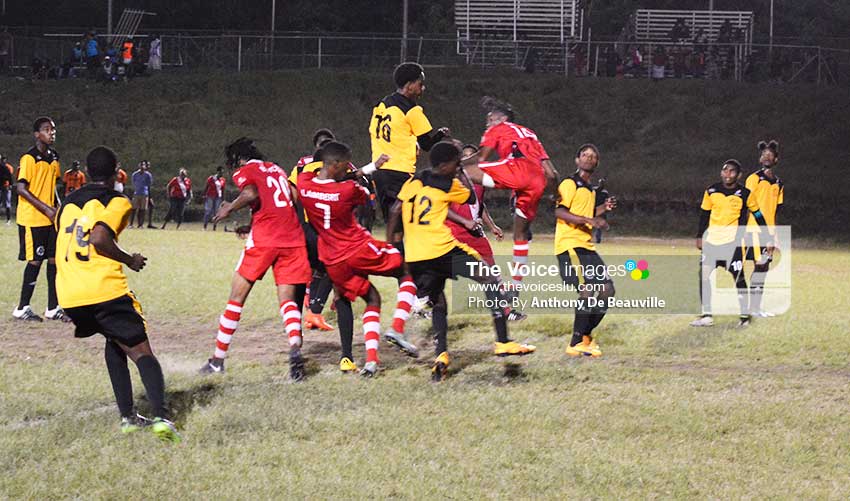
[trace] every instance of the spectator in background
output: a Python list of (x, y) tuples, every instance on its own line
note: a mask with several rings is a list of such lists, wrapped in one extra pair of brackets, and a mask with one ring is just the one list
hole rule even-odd
[(684, 44), (690, 37), (690, 29), (685, 22), (684, 18), (678, 18), (669, 33), (670, 40), (678, 44)]
[(186, 204), (192, 200), (191, 182), (186, 169), (181, 168), (177, 176), (170, 180), (166, 187), (166, 191), (169, 202), (169, 210), (160, 229), (165, 229), (168, 222), (176, 220), (178, 230), (182, 223)]
[[(604, 177), (599, 179), (595, 188), (595, 206), (598, 207), (606, 202), (609, 198), (610, 194), (605, 186), (606, 180)], [(594, 228), (593, 233), (593, 239), (595, 243), (602, 243), (602, 228)], [(607, 221), (607, 212), (599, 216)]]
[[(223, 199), (225, 185), (227, 180), (223, 174), (223, 167), (219, 166), (214, 174), (207, 178), (204, 199), (203, 229), (206, 230), (209, 222), (217, 212)], [(214, 221), (213, 226), (213, 231), (215, 231), (217, 225)]]
[(628, 59), (626, 64), (625, 71), (632, 77), (640, 76), (642, 72), (642, 65), (643, 57), (638, 46), (633, 44), (629, 49)]
[(651, 78), (655, 82), (662, 80), (665, 76), (667, 61), (668, 57), (665, 48), (662, 46), (658, 46), (655, 51), (652, 60)]
[(154, 35), (153, 39), (150, 44), (148, 64), (148, 69), (157, 71), (161, 69), (161, 40), (159, 35)]
[(134, 188), (133, 205), (133, 213), (131, 213), (130, 226), (135, 218), (137, 222), (136, 228), (143, 228), (144, 219), (149, 203), (150, 192), (153, 181), (153, 177), (149, 170), (150, 166), (149, 162), (142, 160), (138, 166), (138, 170), (133, 173), (131, 178)]
[(0, 154), (0, 205), (5, 206), (6, 220), (6, 225), (11, 225), (11, 205), (12, 187), (14, 176), (14, 167), (9, 163), (4, 155)]
[(86, 63), (90, 79), (96, 79), (100, 69), (100, 51), (97, 39), (94, 31), (92, 31), (87, 34), (85, 44), (85, 49)]
[(64, 192), (64, 196), (66, 197), (74, 191), (80, 188), (86, 184), (86, 177), (83, 171), (80, 170), (80, 162), (76, 160), (73, 161), (70, 169), (65, 172), (63, 176)]
[(127, 176), (126, 172), (122, 169), (121, 162), (117, 162), (117, 169), (113, 189), (119, 193), (124, 194), (124, 186), (127, 180)]
[(615, 77), (617, 74), (617, 68), (621, 63), (620, 57), (615, 49), (612, 45), (608, 45), (606, 49), (605, 56), (605, 60), (606, 76), (611, 77)]
[(695, 34), (693, 40), (694, 48), (691, 60), (691, 67), (694, 78), (703, 78), (705, 72), (707, 48), (708, 39), (703, 28), (699, 28)]
[(5, 73), (7, 68), (9, 68), (11, 64), (11, 60), (13, 45), (13, 38), (7, 27), (3, 26), (0, 30), (0, 74)]

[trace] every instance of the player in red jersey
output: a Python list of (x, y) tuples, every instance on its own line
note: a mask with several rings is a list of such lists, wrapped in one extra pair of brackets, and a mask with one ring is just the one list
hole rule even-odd
[[(334, 328), (323, 317), (322, 312), (332, 289), (332, 284), (327, 275), (324, 265), (318, 258), (317, 243), (317, 234), (304, 216), (303, 210), (298, 206), (300, 220), (305, 236), (312, 274), (312, 278), (305, 295), (304, 306), (309, 309), (305, 312), (302, 322), (304, 329), (318, 329), (324, 331), (330, 331)], [(309, 166), (308, 170), (314, 169), (319, 149), (325, 144), (335, 139), (333, 132), (326, 128), (319, 128), (313, 135), (312, 142), (314, 149), (314, 154), (302, 156), (293, 168), (288, 179), (293, 189), (296, 189), (297, 177)]]
[(230, 296), (225, 310), (220, 319), (214, 356), (201, 368), (201, 373), (219, 373), (224, 371), (224, 361), (233, 334), (238, 326), (243, 306), (255, 282), (263, 277), (270, 267), (273, 271), (280, 305), (279, 311), (289, 340), (290, 376), (295, 382), (304, 379), (304, 365), (301, 353), (301, 307), (296, 301), (301, 299), (311, 274), (303, 232), (297, 216), (285, 171), (272, 162), (266, 162), (251, 140), (243, 137), (225, 148), (228, 166), (236, 169), (232, 179), (241, 192), (232, 203), (223, 203), (214, 219), (214, 223), (226, 218), (233, 212), (249, 205), (252, 215), (251, 230), (233, 277)]
[(298, 196), (311, 224), (319, 234), (318, 251), (336, 290), (342, 352), (341, 369), (346, 361), (352, 366), (351, 342), (353, 335), (353, 316), (351, 312), (351, 302), (360, 296), (368, 303), (363, 318), (364, 337), (366, 342), (367, 360), (361, 375), (372, 376), (377, 372), (381, 297), (377, 290), (369, 280), (369, 275), (391, 276), (398, 278), (399, 286), (393, 324), (383, 336), (411, 356), (418, 356), (418, 349), (404, 337), (404, 328), (416, 295), (416, 288), (411, 277), (405, 272), (401, 253), (389, 243), (376, 239), (355, 220), (355, 208), (368, 202), (370, 192), (351, 178), (380, 167), (389, 158), (385, 155), (352, 176), (349, 169), (351, 150), (346, 144), (331, 142), (321, 148), (322, 168), (316, 172), (303, 172), (298, 179)]
[[(513, 261), (518, 265), (527, 264), (530, 239), (529, 228), (536, 216), (539, 202), (547, 187), (547, 183), (555, 190), (558, 185), (558, 177), (557, 172), (542, 144), (533, 130), (513, 122), (514, 113), (510, 105), (486, 96), (482, 101), (482, 105), (488, 110), (486, 121), (487, 128), (481, 140), (481, 147), (477, 158), (479, 162), (477, 166), (466, 166), (470, 179), (477, 184), (481, 184), (487, 187), (513, 190), (517, 196), (514, 211), (514, 233)], [(519, 274), (512, 277), (516, 286), (523, 278)], [(498, 157), (497, 161), (487, 162), (493, 157)]]

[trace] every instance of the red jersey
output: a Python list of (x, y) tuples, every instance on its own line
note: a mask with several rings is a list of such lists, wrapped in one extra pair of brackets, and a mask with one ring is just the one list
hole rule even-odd
[(207, 178), (206, 184), (205, 197), (208, 198), (222, 198), (224, 191), (226, 183), (226, 178), (222, 176), (223, 177), (218, 178), (214, 175), (212, 175)]
[(173, 177), (167, 185), (168, 194), (170, 198), (182, 198), (184, 199), (189, 198), (191, 190), (191, 181), (189, 177), (183, 178), (182, 183), (179, 177)]
[(251, 207), (252, 215), (251, 233), (246, 244), (246, 248), (257, 247), (293, 248), (305, 246), (305, 238), (291, 198), (289, 185), (284, 170), (274, 163), (257, 160), (252, 160), (233, 173), (233, 181), (240, 190), (249, 185), (254, 185), (260, 197)]
[(316, 179), (316, 173), (306, 172), (298, 176), (297, 186), (300, 200), (311, 225), (315, 228), (319, 238), (318, 249), (320, 260), (328, 266), (342, 261), (359, 248), (372, 240), (371, 234), (356, 221), (355, 208), (369, 201), (369, 192), (353, 180), (340, 181)]
[[(473, 189), (476, 196), (476, 202), (473, 204), (465, 204), (451, 203), (449, 209), (463, 217), (469, 219), (475, 219), (480, 217), (483, 198), (485, 189), (482, 185), (473, 184)], [(447, 218), (445, 222), (452, 230), (454, 235), (456, 229), (466, 232), (466, 228), (452, 221)]]
[(482, 137), (480, 146), (493, 148), (498, 154), (500, 159), (525, 157), (537, 163), (550, 158), (534, 131), (520, 125), (509, 122), (503, 122), (487, 129)]

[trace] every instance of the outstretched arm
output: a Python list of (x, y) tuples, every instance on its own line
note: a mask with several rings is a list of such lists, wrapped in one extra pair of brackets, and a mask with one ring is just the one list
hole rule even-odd
[(145, 266), (147, 258), (139, 253), (130, 254), (120, 248), (115, 240), (112, 230), (102, 223), (98, 223), (92, 228), (89, 243), (95, 247), (95, 248), (100, 255), (124, 264), (134, 271), (138, 272)]
[(238, 197), (231, 203), (223, 202), (213, 219), (213, 222), (216, 223), (228, 217), (231, 213), (239, 210), (253, 203), (260, 197), (256, 187), (253, 185), (247, 185), (242, 188)]

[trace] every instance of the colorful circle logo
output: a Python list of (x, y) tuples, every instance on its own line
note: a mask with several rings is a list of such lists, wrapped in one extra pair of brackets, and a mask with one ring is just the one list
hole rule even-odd
[(626, 270), (630, 272), (629, 275), (633, 280), (638, 281), (648, 279), (650, 274), (649, 269), (648, 262), (642, 259), (638, 261), (630, 259), (626, 261), (625, 266)]

